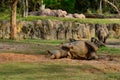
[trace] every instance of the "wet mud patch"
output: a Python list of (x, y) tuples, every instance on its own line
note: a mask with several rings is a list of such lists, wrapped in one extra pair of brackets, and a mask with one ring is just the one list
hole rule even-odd
[(120, 67), (119, 69), (120, 65), (120, 56), (112, 56), (112, 57), (109, 55), (103, 56), (105, 57), (97, 60), (77, 60), (65, 58), (59, 59), (49, 59), (48, 56), (44, 55), (36, 55), (24, 54), (8, 53), (0, 53), (0, 63), (7, 62), (31, 62), (46, 63), (59, 63), (63, 62), (61, 63), (66, 63), (70, 65), (88, 65), (93, 67), (95, 68), (89, 68), (85, 70), (84, 71), (92, 73), (96, 73), (100, 72), (105, 73), (109, 71), (114, 72), (112, 71), (116, 72), (120, 72)]

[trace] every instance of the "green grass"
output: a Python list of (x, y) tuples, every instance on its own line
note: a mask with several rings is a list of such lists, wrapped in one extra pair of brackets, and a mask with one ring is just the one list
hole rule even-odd
[(120, 21), (120, 20), (115, 20), (101, 19), (96, 19), (88, 18), (84, 19), (70, 18), (61, 18), (48, 16), (29, 16), (26, 18), (21, 18), (21, 20), (29, 21), (36, 20), (43, 20), (47, 19), (54, 20), (66, 21), (70, 21), (74, 22), (77, 21), (75, 22), (88, 23), (97, 23), (101, 24), (105, 23), (108, 24), (115, 23), (119, 23)]
[(22, 44), (26, 43), (39, 44), (46, 44), (57, 45), (63, 43), (61, 42), (65, 42), (65, 40), (48, 40), (34, 39), (30, 39), (16, 40), (4, 39), (0, 39), (0, 42), (5, 43), (12, 44), (10, 43), (15, 43)]
[(60, 43), (61, 45), (61, 43), (66, 41), (62, 40), (46, 40), (32, 39), (18, 40), (13, 40), (5, 39), (7, 40), (0, 39), (0, 44), (3, 45), (8, 45), (6, 46), (10, 49), (5, 48), (7, 49), (0, 50), (0, 52), (10, 52), (28, 54), (46, 54), (47, 52), (47, 50), (52, 50), (58, 48), (57, 45), (58, 47)]
[[(40, 20), (44, 20), (48, 19), (53, 20), (68, 21), (76, 22), (85, 23), (97, 23), (101, 24), (106, 23), (106, 24), (117, 23), (119, 24), (120, 20), (115, 20), (101, 19), (96, 19), (88, 18), (84, 19), (72, 18), (62, 18), (61, 16), (61, 18), (49, 16), (29, 16), (26, 18), (22, 18), (18, 13), (17, 16), (17, 20), (27, 21)], [(3, 12), (5, 13), (1, 13), (0, 18), (0, 20), (10, 20), (10, 12)]]
[[(64, 40), (46, 40), (32, 39), (18, 40), (13, 40), (5, 39), (7, 40), (0, 39), (0, 44), (3, 44), (15, 47), (17, 48), (13, 49), (1, 50), (0, 52), (7, 52), (22, 53), (37, 54), (46, 54), (47, 52), (45, 51), (49, 50), (53, 50), (59, 48), (59, 45), (62, 43), (67, 42)], [(118, 48), (103, 47), (101, 47), (97, 52), (99, 53), (97, 54), (101, 54), (116, 55), (120, 55), (120, 49)], [(23, 46), (22, 48), (20, 47)]]
[(102, 47), (98, 50), (98, 54), (103, 54), (116, 55), (120, 55), (120, 49), (118, 48), (106, 47)]
[[(113, 72), (114, 73), (107, 72), (109, 73), (105, 73), (100, 70), (89, 65), (80, 65), (78, 64), (74, 65), (63, 63), (1, 63), (0, 66), (0, 80), (119, 80), (120, 78), (120, 73), (115, 73)], [(92, 72), (90, 72), (90, 69), (95, 70)]]
[(96, 19), (88, 18), (84, 19), (70, 18), (61, 18), (48, 16), (29, 16), (26, 18), (21, 18), (21, 20), (29, 21), (38, 20), (44, 20), (48, 19), (53, 20), (68, 21), (76, 22), (85, 23), (97, 23), (101, 24), (105, 23), (108, 24), (115, 23), (119, 23), (120, 21), (120, 20), (115, 20), (101, 19)]
[(0, 12), (0, 21), (3, 20), (10, 20), (10, 14), (9, 10), (7, 10), (3, 12)]

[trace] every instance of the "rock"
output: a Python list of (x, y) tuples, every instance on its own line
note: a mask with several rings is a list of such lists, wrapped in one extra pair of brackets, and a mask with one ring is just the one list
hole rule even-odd
[(56, 13), (57, 17), (65, 17), (67, 14), (67, 12), (59, 9), (60, 10), (56, 10)]
[(74, 18), (73, 15), (74, 14), (68, 14), (64, 17), (69, 18)]
[[(34, 38), (38, 39), (55, 40), (66, 40), (64, 39), (68, 40), (69, 38), (73, 38), (79, 40), (84, 38), (87, 39), (91, 39), (89, 38), (94, 37), (98, 34), (97, 31), (100, 27), (104, 28), (105, 32), (110, 34), (109, 37), (116, 38), (120, 39), (120, 24), (99, 24), (85, 23), (81, 23), (76, 21), (72, 22), (74, 21), (67, 21), (53, 20), (45, 19), (47, 20), (42, 20), (26, 21), (17, 21), (17, 35), (19, 39)], [(9, 39), (10, 37), (10, 25), (9, 21), (0, 21), (0, 38), (5, 38)]]
[(84, 19), (85, 17), (85, 15), (83, 14), (78, 14), (76, 13), (72, 15), (74, 16), (72, 17), (77, 18)]
[(42, 9), (38, 10), (40, 11), (34, 11), (29, 13), (29, 15), (30, 15), (34, 16), (32, 15), (37, 16), (49, 16), (60, 17), (73, 18), (77, 18), (84, 19), (85, 17), (85, 15), (83, 14), (77, 14), (79, 13), (71, 14), (66, 12), (66, 11), (59, 9), (57, 10), (53, 10), (48, 8), (44, 9), (46, 8)]

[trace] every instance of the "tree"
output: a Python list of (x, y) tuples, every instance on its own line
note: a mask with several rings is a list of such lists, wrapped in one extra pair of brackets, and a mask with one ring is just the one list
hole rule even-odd
[[(118, 7), (116, 7), (118, 6), (108, 0), (102, 0), (105, 2), (111, 5), (118, 13), (120, 16), (120, 11)], [(118, 0), (116, 0), (116, 1), (117, 1)], [(118, 4), (119, 4), (119, 3), (118, 2)]]
[(102, 13), (102, 0), (100, 0), (99, 5), (99, 9), (101, 15)]
[[(40, 7), (43, 2), (43, 0), (28, 0), (29, 4), (29, 11), (34, 11), (39, 10)], [(50, 1), (51, 1), (52, 0), (50, 0)]]
[(75, 6), (76, 0), (61, 0), (60, 4), (61, 4), (60, 8), (67, 11), (67, 12), (74, 13), (75, 9)]
[(11, 0), (11, 12), (10, 25), (10, 39), (17, 39), (16, 28), (16, 12), (17, 4), (18, 0)]
[(22, 17), (27, 17), (28, 15), (28, 0), (20, 0), (20, 2), (22, 5)]

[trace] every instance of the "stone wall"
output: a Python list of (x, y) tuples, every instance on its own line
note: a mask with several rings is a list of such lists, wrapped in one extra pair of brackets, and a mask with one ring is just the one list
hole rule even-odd
[[(44, 20), (28, 21), (18, 21), (17, 24), (17, 31), (18, 39), (37, 38), (36, 39), (56, 40), (60, 40), (72, 38), (79, 39), (84, 38), (88, 38), (88, 39), (92, 37), (95, 37), (96, 32), (96, 28), (101, 26), (106, 27), (109, 31), (110, 34), (109, 37), (114, 38), (120, 38), (120, 24), (99, 24), (83, 23), (69, 21), (65, 21), (51, 20), (47, 19), (49, 20)], [(7, 38), (7, 40), (10, 36), (10, 25), (8, 21), (1, 21), (0, 24), (0, 38)]]

